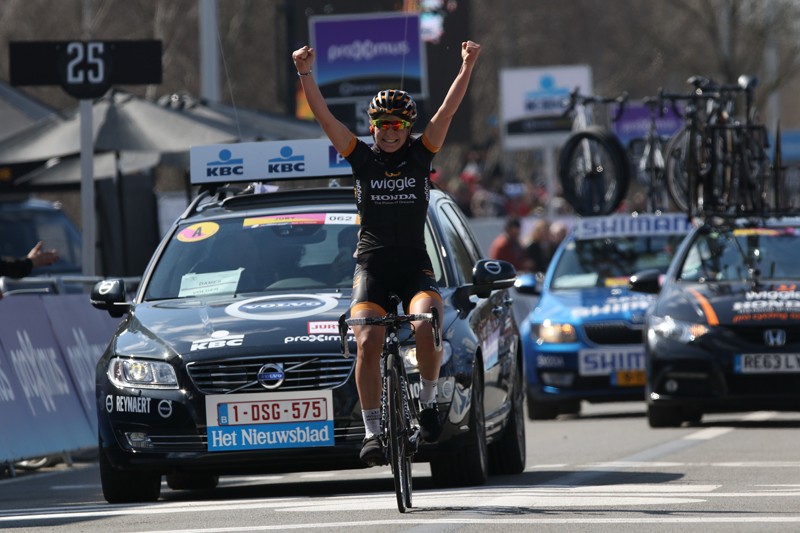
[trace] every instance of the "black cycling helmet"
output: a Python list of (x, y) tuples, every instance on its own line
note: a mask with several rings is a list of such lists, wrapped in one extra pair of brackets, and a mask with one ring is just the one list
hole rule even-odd
[(381, 91), (372, 99), (368, 111), (370, 119), (374, 120), (383, 115), (391, 115), (410, 122), (414, 123), (417, 117), (417, 111), (416, 104), (410, 94), (405, 91), (392, 89)]

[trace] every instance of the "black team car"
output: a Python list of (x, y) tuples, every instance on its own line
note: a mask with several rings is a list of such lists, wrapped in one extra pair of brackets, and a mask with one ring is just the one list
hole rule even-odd
[(704, 413), (761, 410), (800, 410), (800, 218), (751, 216), (710, 219), (693, 230), (679, 248), (661, 284), (657, 272), (641, 272), (632, 278), (631, 288), (660, 295), (647, 313), (645, 335), (647, 416), (651, 427), (678, 427), (684, 422), (699, 423)]
[[(336, 318), (349, 308), (358, 223), (349, 165), (340, 160), (327, 139), (206, 146), (191, 149), (192, 180), (205, 188), (165, 236), (151, 260), (132, 302), (127, 300), (123, 280), (106, 279), (92, 291), (92, 305), (123, 319), (97, 368), (97, 403), (99, 426), (99, 458), (103, 491), (107, 502), (155, 501), (159, 496), (163, 474), (171, 489), (213, 489), (222, 475), (362, 468), (358, 455), (364, 430), (354, 377), (354, 360), (341, 355)], [(508, 289), (516, 277), (511, 264), (483, 259), (475, 239), (454, 201), (443, 191), (431, 190), (425, 239), (444, 300), (444, 354), (438, 386), (438, 405), (444, 428), (438, 443), (421, 445), (415, 460), (430, 462), (434, 483), (444, 486), (483, 484), (489, 473), (512, 474), (525, 468), (524, 396), (522, 352)], [(417, 395), (418, 375), (413, 344), (405, 343), (402, 353)], [(355, 354), (355, 341), (350, 334), (350, 351)], [(296, 179), (324, 176), (314, 182)], [(220, 185), (239, 179), (243, 185)]]

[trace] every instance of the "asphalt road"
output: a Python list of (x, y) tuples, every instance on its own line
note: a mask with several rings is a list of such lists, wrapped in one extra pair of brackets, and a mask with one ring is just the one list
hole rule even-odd
[(487, 531), (606, 532), (653, 531), (752, 532), (800, 530), (800, 456), (797, 444), (800, 413), (762, 412), (706, 417), (699, 426), (656, 430), (648, 428), (642, 403), (594, 405), (584, 403), (582, 416), (527, 424), (528, 467), (522, 475), (491, 478), (487, 486), (442, 491), (432, 486), (427, 465), (415, 465), (414, 510), (402, 515), (396, 509), (390, 471), (385, 468), (353, 471), (222, 478), (219, 488), (209, 492), (175, 492), (164, 486), (161, 501), (146, 505), (107, 505), (102, 498), (97, 464), (91, 461), (53, 467), (0, 481), (0, 531), (114, 532), (188, 532), (325, 531), (482, 532)]

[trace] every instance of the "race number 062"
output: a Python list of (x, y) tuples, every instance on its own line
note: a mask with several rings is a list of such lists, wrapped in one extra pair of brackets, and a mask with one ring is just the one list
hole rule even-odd
[(106, 80), (106, 73), (104, 57), (104, 42), (68, 42), (66, 49), (66, 54), (68, 59), (66, 67), (66, 81), (68, 85), (99, 84), (103, 84)]

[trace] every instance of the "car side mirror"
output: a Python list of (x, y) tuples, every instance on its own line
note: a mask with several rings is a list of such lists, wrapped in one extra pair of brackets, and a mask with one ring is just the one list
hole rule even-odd
[(481, 298), (487, 298), (493, 290), (508, 288), (512, 286), (516, 280), (516, 271), (513, 265), (507, 261), (486, 259), (482, 259), (477, 262), (473, 268), (473, 282), (471, 292)]
[(541, 290), (543, 279), (543, 273), (526, 273), (517, 277), (517, 278), (514, 284), (515, 289), (521, 294), (537, 296), (541, 295)]
[(112, 317), (117, 318), (121, 317), (130, 310), (130, 303), (126, 302), (126, 292), (124, 279), (110, 279), (97, 282), (91, 291), (90, 302), (92, 306), (98, 309), (107, 311)]
[(648, 269), (634, 274), (629, 279), (628, 287), (631, 291), (653, 294), (659, 294), (661, 286), (660, 281), (662, 274), (658, 269)]

